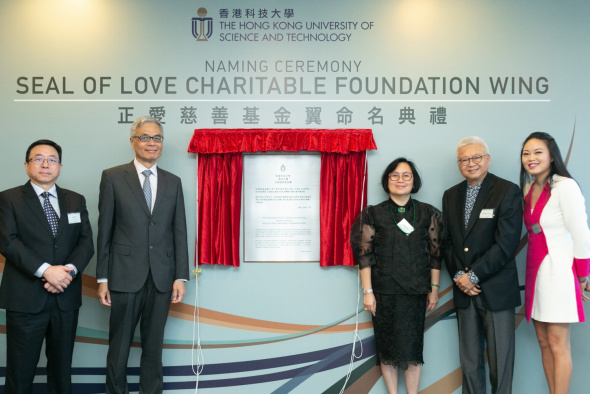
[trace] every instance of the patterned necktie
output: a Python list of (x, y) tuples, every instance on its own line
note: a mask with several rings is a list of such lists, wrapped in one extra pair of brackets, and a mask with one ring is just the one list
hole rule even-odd
[(141, 173), (145, 176), (145, 180), (143, 186), (143, 191), (149, 211), (151, 212), (152, 200), (152, 193), (150, 181), (150, 175), (152, 174), (151, 170), (145, 170)]
[(471, 213), (474, 207), (478, 194), (481, 184), (474, 187), (468, 187), (466, 194), (466, 200), (464, 216), (464, 223), (465, 229), (467, 229)]
[(59, 223), (59, 218), (55, 210), (50, 202), (49, 198), (51, 194), (47, 192), (43, 192), (41, 195), (44, 199), (43, 208), (51, 229), (54, 238), (56, 235)]

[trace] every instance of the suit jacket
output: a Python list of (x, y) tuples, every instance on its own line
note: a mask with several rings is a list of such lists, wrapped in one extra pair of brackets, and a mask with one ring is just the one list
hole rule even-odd
[[(452, 280), (458, 270), (472, 271), (479, 277), (484, 305), (490, 310), (499, 310), (516, 307), (521, 304), (515, 254), (521, 238), (522, 222), (522, 197), (517, 185), (488, 173), (484, 179), (471, 214), (466, 230), (464, 224), (464, 211), (466, 196), (467, 182), (464, 181), (446, 191), (443, 197), (443, 212), (447, 237), (446, 240), (445, 261)], [(464, 293), (456, 286), (453, 286), (455, 308), (465, 308), (469, 305), (470, 297)], [(483, 209), (493, 210), (493, 218), (480, 217)]]
[(162, 292), (171, 291), (174, 280), (189, 278), (186, 223), (183, 192), (180, 178), (158, 167), (157, 178), (157, 195), (152, 213), (149, 212), (135, 166), (132, 162), (103, 171), (100, 187), (97, 251), (97, 278), (107, 278), (109, 290), (121, 292), (137, 292), (144, 284), (150, 270), (156, 288)]
[[(49, 294), (44, 287), (44, 282), (34, 274), (45, 261), (51, 265), (60, 265), (73, 264), (81, 275), (84, 270), (94, 253), (92, 232), (84, 197), (72, 191), (56, 187), (61, 216), (56, 236), (54, 237), (39, 199), (29, 180), (25, 185), (0, 192), (0, 252), (6, 259), (5, 267), (0, 288), (0, 307), (11, 311), (27, 313), (36, 313), (42, 310)], [(60, 309), (66, 311), (78, 309), (81, 305), (81, 276), (77, 275), (63, 293), (57, 294), (57, 302)], [(80, 213), (80, 223), (69, 223), (68, 213)]]

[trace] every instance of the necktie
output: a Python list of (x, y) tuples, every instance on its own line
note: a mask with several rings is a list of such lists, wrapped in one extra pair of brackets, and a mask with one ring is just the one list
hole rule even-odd
[(145, 170), (141, 173), (145, 176), (145, 180), (143, 186), (143, 191), (149, 211), (151, 212), (152, 200), (152, 193), (150, 181), (150, 175), (152, 174), (151, 170)]
[(479, 190), (479, 189), (468, 187), (466, 195), (466, 202), (464, 216), (464, 223), (465, 229), (467, 229), (471, 213), (474, 207), (475, 201), (476, 201)]
[(51, 229), (53, 236), (55, 237), (58, 228), (59, 222), (59, 218), (51, 203), (50, 202), (49, 198), (51, 194), (47, 192), (43, 192), (41, 195), (44, 199), (43, 208)]

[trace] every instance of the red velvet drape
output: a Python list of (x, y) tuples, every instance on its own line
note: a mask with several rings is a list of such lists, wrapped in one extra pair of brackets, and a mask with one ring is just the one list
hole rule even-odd
[(194, 133), (188, 148), (188, 152), (203, 153), (265, 152), (269, 151), (282, 152), (290, 152), (307, 151), (341, 153), (358, 152), (377, 148), (370, 129), (230, 129), (196, 129)]
[(322, 152), (322, 161), (320, 195), (320, 219), (321, 233), (320, 266), (355, 265), (349, 243), (349, 233), (351, 225), (361, 209), (361, 199), (364, 189), (363, 206), (366, 206), (366, 181), (363, 189), (363, 175), (365, 168), (365, 150), (377, 149), (371, 130), (362, 129), (196, 129), (187, 150), (198, 154), (198, 233), (196, 251), (197, 264), (217, 264), (239, 266), (239, 225), (241, 202), (242, 152), (283, 151), (287, 152), (312, 151)]
[(197, 260), (198, 264), (215, 264), (239, 266), (239, 242), (242, 175), (242, 153), (228, 153), (226, 154), (201, 154), (198, 158), (198, 215), (199, 221), (198, 225)]
[(339, 265), (354, 266), (355, 262), (350, 244), (350, 230), (354, 221), (361, 211), (367, 204), (367, 179), (365, 175), (366, 156), (365, 152), (351, 152), (347, 154), (331, 153), (322, 153), (320, 187), (320, 236), (321, 240), (320, 253), (320, 267)]

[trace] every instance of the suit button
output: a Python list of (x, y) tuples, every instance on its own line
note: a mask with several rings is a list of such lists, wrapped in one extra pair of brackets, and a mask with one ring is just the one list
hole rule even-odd
[(153, 249), (153, 246), (150, 245), (149, 248), (152, 249)]
[(57, 249), (59, 248), (59, 245), (55, 245), (54, 248)]
[(468, 252), (469, 250), (469, 248), (465, 247), (464, 250), (464, 252)]
[(153, 226), (155, 224), (152, 222), (150, 222), (150, 226)]

